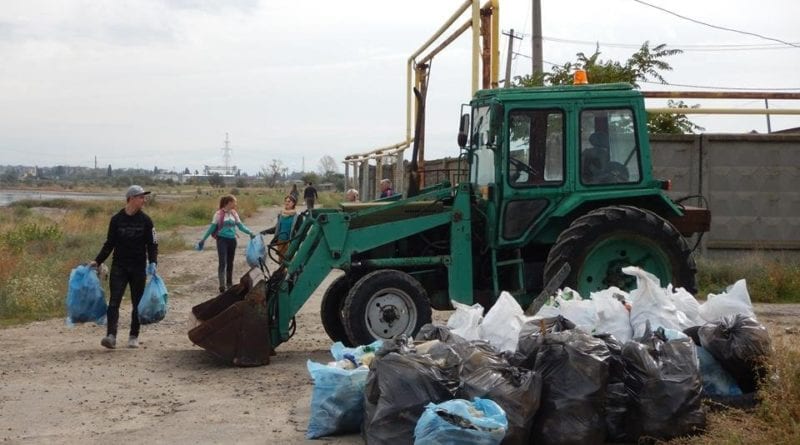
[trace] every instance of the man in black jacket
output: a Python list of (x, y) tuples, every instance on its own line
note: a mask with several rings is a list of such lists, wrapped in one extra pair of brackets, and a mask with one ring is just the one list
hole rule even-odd
[(139, 345), (138, 339), (140, 326), (137, 308), (145, 287), (146, 274), (155, 274), (158, 250), (156, 233), (151, 218), (142, 211), (146, 197), (150, 192), (137, 185), (133, 185), (126, 192), (126, 206), (111, 218), (106, 241), (95, 259), (89, 263), (95, 268), (103, 263), (113, 251), (113, 258), (110, 274), (110, 296), (107, 314), (107, 334), (101, 341), (102, 346), (112, 349), (116, 347), (116, 339), (119, 317), (119, 309), (126, 286), (130, 286), (132, 306), (132, 314), (128, 346), (136, 349)]
[(308, 210), (313, 210), (315, 202), (318, 197), (317, 190), (313, 186), (312, 182), (307, 182), (307, 186), (304, 190), (304, 199)]

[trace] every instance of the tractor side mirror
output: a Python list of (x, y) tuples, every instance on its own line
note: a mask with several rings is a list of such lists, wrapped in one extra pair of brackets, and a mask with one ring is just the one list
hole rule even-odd
[(504, 116), (504, 108), (502, 104), (492, 104), (491, 106), (489, 128), (488, 137), (490, 145), (494, 145), (495, 140), (501, 130)]
[(458, 136), (457, 137), (458, 145), (462, 150), (466, 147), (468, 140), (468, 133), (469, 127), (470, 115), (465, 113), (461, 115), (459, 126)]

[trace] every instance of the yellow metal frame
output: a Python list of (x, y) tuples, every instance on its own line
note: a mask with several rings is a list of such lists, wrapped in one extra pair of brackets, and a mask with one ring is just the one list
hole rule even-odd
[[(408, 57), (406, 70), (407, 80), (407, 89), (406, 93), (407, 101), (406, 137), (404, 141), (364, 153), (349, 155), (345, 158), (345, 162), (361, 161), (395, 153), (399, 150), (403, 150), (409, 147), (413, 142), (413, 124), (416, 113), (413, 88), (420, 86), (421, 80), (415, 69), (416, 65), (427, 62), (468, 29), (472, 27), (472, 67), (471, 96), (479, 89), (481, 51), (480, 42), (480, 28), (481, 24), (480, 11), (487, 8), (492, 10), (490, 73), (490, 83), (492, 88), (497, 87), (499, 74), (499, 0), (488, 0), (481, 6), (478, 0), (466, 0), (424, 44)], [(449, 37), (423, 57), (419, 57), (425, 51), (443, 35), (468, 9), (471, 9), (470, 19), (454, 31)]]

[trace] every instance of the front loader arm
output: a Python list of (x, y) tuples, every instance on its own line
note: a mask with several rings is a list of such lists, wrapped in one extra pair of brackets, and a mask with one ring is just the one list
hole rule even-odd
[[(301, 235), (292, 241), (287, 252), (283, 279), (275, 288), (275, 294), (267, 297), (270, 310), (272, 347), (290, 339), (292, 319), (328, 275), (332, 269), (350, 270), (352, 256), (436, 227), (452, 223), (454, 219), (452, 209), (444, 209), (438, 213), (417, 217), (399, 224), (396, 220), (352, 229), (351, 225), (357, 218), (377, 214), (381, 210), (389, 211), (394, 206), (407, 205), (408, 201), (388, 204), (381, 209), (370, 209), (361, 214), (348, 214), (336, 211), (322, 212), (306, 219), (299, 231)], [(442, 263), (450, 261), (440, 257), (396, 259), (408, 263)], [(384, 259), (389, 262), (395, 259)]]

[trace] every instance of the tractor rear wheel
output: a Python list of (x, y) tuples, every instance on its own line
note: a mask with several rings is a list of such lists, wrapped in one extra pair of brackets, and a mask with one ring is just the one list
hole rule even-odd
[(340, 341), (348, 347), (353, 346), (348, 339), (342, 318), (344, 302), (350, 289), (347, 277), (343, 275), (337, 278), (328, 288), (323, 296), (320, 309), (321, 320), (324, 329), (328, 336), (334, 342)]
[(348, 338), (353, 345), (361, 345), (368, 344), (378, 339), (390, 339), (400, 335), (413, 336), (424, 325), (431, 322), (431, 308), (426, 291), (416, 279), (404, 272), (390, 269), (384, 269), (371, 272), (360, 279), (350, 290), (345, 300), (343, 311), (343, 319)]
[(635, 278), (620, 272), (623, 267), (636, 266), (657, 276), (664, 287), (671, 282), (674, 287), (682, 287), (693, 294), (697, 291), (695, 279), (696, 266), (687, 243), (677, 230), (667, 221), (651, 211), (631, 206), (610, 206), (598, 209), (578, 218), (565, 230), (561, 233), (549, 253), (544, 271), (544, 282), (548, 282), (559, 270), (564, 263), (569, 263), (572, 269), (561, 287), (569, 287), (576, 290), (584, 297), (588, 297), (589, 293), (613, 286), (629, 291), (637, 286)]

